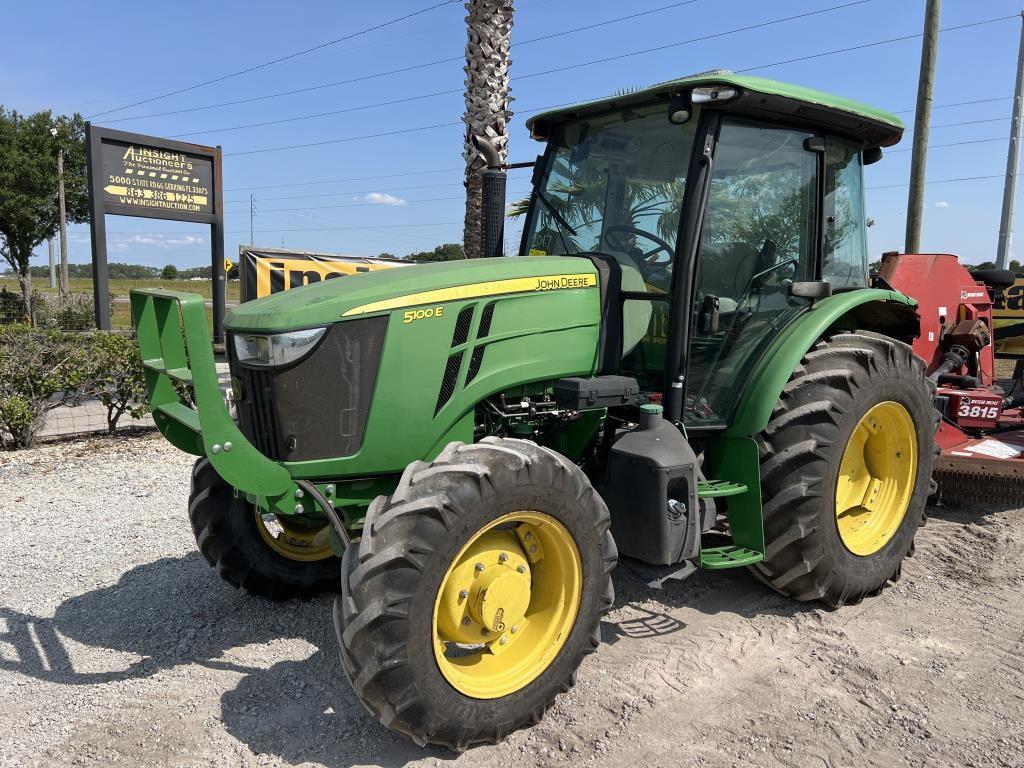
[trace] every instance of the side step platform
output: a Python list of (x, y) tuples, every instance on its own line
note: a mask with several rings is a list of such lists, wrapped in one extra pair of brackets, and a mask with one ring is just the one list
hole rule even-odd
[(761, 505), (758, 451), (756, 443), (751, 438), (721, 438), (709, 448), (709, 455), (712, 471), (717, 479), (699, 482), (698, 495), (702, 498), (727, 498), (727, 512), (732, 544), (701, 548), (699, 560), (700, 567), (709, 570), (719, 570), (749, 566), (763, 560), (765, 551)]

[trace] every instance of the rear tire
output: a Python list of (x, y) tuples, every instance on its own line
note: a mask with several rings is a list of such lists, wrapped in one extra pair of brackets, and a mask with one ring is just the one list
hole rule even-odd
[[(499, 742), (515, 730), (537, 723), (558, 694), (570, 690), (583, 657), (596, 649), (600, 641), (600, 620), (614, 602), (610, 573), (617, 559), (607, 508), (579, 468), (557, 453), (523, 440), (489, 438), (475, 445), (452, 443), (432, 463), (416, 462), (407, 467), (394, 494), (377, 498), (368, 509), (361, 540), (344, 552), (341, 595), (335, 602), (335, 623), (341, 648), (342, 667), (361, 701), (384, 725), (413, 739), (418, 745), (437, 744), (459, 751), (476, 744)], [(498, 642), (518, 619), (524, 628), (500, 654), (474, 650), (471, 671), (510, 657), (501, 654), (525, 653), (527, 674), (504, 688), (499, 674), (473, 682), (477, 688), (489, 689), (490, 693), (469, 695), (443, 658), (451, 649), (440, 620), (450, 580), (466, 562), (472, 575), (475, 561), (481, 579), (499, 572), (507, 585), (526, 572), (529, 609), (512, 611), (504, 601), (500, 613), (511, 626), (496, 625), (497, 634), (481, 628), (469, 618), (470, 604), (483, 597), (471, 576), (459, 598), (466, 600), (464, 617), (456, 613), (452, 625), (489, 638), (476, 643)], [(534, 665), (529, 630), (544, 626), (546, 614), (535, 610), (556, 541), (540, 534), (558, 530), (576, 553), (577, 610), (562, 623), (549, 652)], [(494, 527), (496, 522), (525, 514), (543, 518), (532, 538), (519, 530), (503, 558), (475, 548), (483, 535), (508, 536), (515, 529)], [(542, 543), (542, 559), (528, 567), (525, 541)], [(566, 589), (557, 606), (573, 600)], [(490, 593), (506, 595), (491, 582)]]
[(313, 560), (301, 560), (286, 556), (272, 548), (265, 537), (253, 506), (244, 498), (236, 497), (233, 488), (220, 477), (207, 458), (201, 458), (194, 465), (188, 515), (201, 553), (225, 581), (252, 594), (278, 600), (293, 598), (309, 598), (320, 592), (337, 588), (340, 560), (333, 555)]
[[(766, 553), (764, 561), (750, 568), (759, 578), (777, 590), (799, 600), (819, 599), (833, 607), (859, 602), (864, 596), (878, 594), (888, 581), (898, 579), (903, 559), (912, 551), (915, 533), (923, 518), (934, 457), (933, 450), (937, 413), (932, 405), (933, 386), (926, 378), (924, 364), (906, 344), (878, 334), (859, 331), (838, 334), (818, 342), (791, 376), (765, 430), (759, 437)], [(851, 485), (848, 464), (840, 481), (840, 468), (849, 445), (861, 451), (864, 469), (870, 464), (867, 444), (857, 444), (853, 433), (886, 436), (896, 442), (875, 444), (881, 459), (911, 455), (902, 451), (916, 451), (916, 468), (909, 459), (893, 459), (900, 472), (890, 487), (909, 501), (873, 509), (857, 505), (843, 513), (863, 516), (854, 520), (837, 516), (837, 502)], [(874, 514), (891, 514), (888, 522), (866, 543), (849, 531), (851, 522), (871, 525)], [(896, 414), (888, 427), (879, 430), (870, 413), (884, 413)], [(865, 488), (871, 489), (874, 481), (883, 472), (871, 471)], [(897, 523), (897, 509), (904, 510)]]

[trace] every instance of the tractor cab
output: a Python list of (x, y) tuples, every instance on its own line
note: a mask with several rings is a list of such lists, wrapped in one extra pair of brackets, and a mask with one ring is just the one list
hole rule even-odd
[(521, 253), (527, 255), (562, 254), (590, 258), (605, 277), (609, 309), (601, 369), (633, 376), (652, 394), (663, 393), (671, 415), (677, 409), (687, 427), (719, 428), (727, 424), (754, 363), (785, 326), (825, 295), (869, 285), (862, 165), (880, 158), (879, 148), (898, 142), (903, 125), (893, 116), (828, 95), (759, 78), (714, 72), (658, 85), (647, 90), (536, 116), (529, 124), (533, 136), (548, 143), (535, 171), (535, 187), (525, 223)]

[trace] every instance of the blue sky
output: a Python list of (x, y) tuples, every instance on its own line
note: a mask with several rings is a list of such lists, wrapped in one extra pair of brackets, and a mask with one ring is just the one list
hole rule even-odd
[[(237, 78), (94, 118), (96, 124), (223, 147), (228, 256), (249, 240), (249, 195), (255, 195), (255, 244), (355, 254), (406, 253), (462, 239), (461, 125), (463, 81), (462, 61), (419, 67), (424, 63), (463, 55), (465, 9), (456, 1), (394, 25)], [(912, 127), (921, 38), (764, 68), (775, 62), (922, 32), (924, 0), (872, 0), (805, 18), (603, 63), (546, 72), (603, 57), (655, 47), (843, 4), (851, 0), (789, 0), (772, 4), (750, 0), (632, 0), (519, 0), (513, 35), (511, 160), (531, 160), (541, 146), (528, 139), (523, 120), (535, 110), (721, 66), (816, 87), (896, 111)], [(54, 2), (44, 5), (8, 3), (3, 11), (5, 32), (0, 69), (0, 103), (27, 113), (44, 108), (93, 115), (332, 40), (432, 5), (431, 0), (404, 0), (381, 3), (300, 2), (105, 3)], [(994, 258), (1020, 25), (1013, 19), (945, 32), (940, 37), (922, 249), (958, 253), (969, 263)], [(209, 263), (209, 233), (202, 225), (108, 216), (110, 261), (187, 266)], [(910, 162), (908, 139), (867, 172), (871, 252), (902, 248), (907, 186)], [(1019, 0), (945, 0), (941, 25), (949, 27), (1020, 13)], [(153, 117), (157, 114), (256, 97), (404, 68), (408, 71), (295, 95)], [(253, 154), (246, 151), (425, 127), (404, 134)], [(89, 261), (88, 229), (72, 226), (68, 244), (72, 262)], [(645, 16), (537, 42), (531, 39), (644, 11)], [(341, 110), (349, 112), (232, 131), (237, 126)], [(518, 171), (510, 181), (510, 198), (528, 189), (528, 172)], [(351, 110), (357, 107), (441, 92), (451, 92), (394, 105)], [(956, 183), (933, 183), (962, 176), (1001, 177)], [(972, 100), (992, 100), (965, 106), (942, 106)], [(981, 140), (949, 148), (934, 145)], [(34, 263), (45, 263), (45, 245)], [(516, 223), (508, 232), (515, 248)]]

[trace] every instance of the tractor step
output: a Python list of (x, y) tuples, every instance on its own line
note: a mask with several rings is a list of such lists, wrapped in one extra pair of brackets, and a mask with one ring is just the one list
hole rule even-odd
[(733, 545), (720, 546), (702, 549), (700, 556), (700, 564), (702, 568), (710, 570), (718, 570), (745, 566), (762, 561), (764, 557), (763, 553), (753, 550)]
[(180, 382), (189, 384), (193, 382), (192, 371), (187, 367), (181, 367), (169, 368), (165, 367), (163, 358), (144, 359), (142, 363), (144, 367), (157, 373), (164, 374)]
[(745, 493), (748, 489), (747, 485), (741, 483), (724, 480), (711, 480), (698, 482), (698, 496), (701, 498), (714, 498), (734, 496)]
[(156, 406), (154, 410), (158, 416), (165, 416), (175, 421), (196, 433), (201, 431), (198, 412), (188, 406), (181, 403), (171, 402)]

